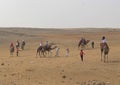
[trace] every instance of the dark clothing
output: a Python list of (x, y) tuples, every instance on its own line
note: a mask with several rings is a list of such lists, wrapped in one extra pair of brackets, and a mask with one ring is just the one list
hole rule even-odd
[(25, 41), (22, 41), (21, 47), (22, 51), (23, 49), (24, 51)]
[(92, 47), (93, 49), (94, 47), (94, 42), (91, 43)]
[(25, 45), (25, 41), (23, 41), (22, 43), (23, 47)]
[(85, 53), (82, 51), (81, 50), (80, 55), (83, 55)]
[(11, 43), (10, 45), (10, 49), (12, 47), (14, 47), (13, 43)]
[(81, 57), (81, 61), (83, 61), (83, 55), (79, 56)]
[(19, 48), (16, 48), (16, 56), (18, 56), (19, 52)]
[(81, 51), (80, 52), (81, 61), (83, 61), (83, 57), (84, 53), (85, 52)]

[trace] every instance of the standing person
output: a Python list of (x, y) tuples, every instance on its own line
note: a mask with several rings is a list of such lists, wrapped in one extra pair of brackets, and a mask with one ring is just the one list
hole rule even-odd
[(56, 50), (56, 55), (54, 56), (59, 56), (59, 49), (61, 49), (57, 47)]
[(81, 61), (83, 62), (83, 57), (84, 53), (82, 49), (80, 52)]
[(10, 55), (13, 55), (14, 49), (14, 45), (11, 41), (10, 46)]
[(94, 42), (93, 40), (91, 44), (92, 48), (94, 48)]
[(69, 48), (66, 48), (66, 56), (70, 55), (69, 54)]
[(24, 48), (25, 44), (26, 44), (24, 40), (22, 40), (21, 49), (24, 50)]

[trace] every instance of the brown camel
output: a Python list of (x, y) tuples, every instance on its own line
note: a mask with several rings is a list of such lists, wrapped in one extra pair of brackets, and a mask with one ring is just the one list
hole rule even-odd
[(109, 49), (109, 45), (108, 47), (107, 43), (100, 43), (101, 55), (101, 60), (102, 62), (103, 52), (104, 54), (104, 62), (106, 62), (107, 61), (108, 63), (108, 57)]
[(49, 53), (47, 54), (52, 53), (51, 50), (55, 49), (57, 46), (52, 47), (52, 45), (55, 45), (52, 43), (48, 44), (50, 45), (39, 46), (37, 50), (36, 57), (39, 52), (39, 57), (41, 54), (41, 52), (43, 56), (46, 56), (44, 55), (48, 53), (45, 52), (47, 52)]
[(91, 41), (89, 40), (85, 40), (84, 38), (80, 40), (78, 44), (78, 49), (81, 45), (81, 48), (85, 48), (85, 46)]
[(13, 55), (14, 51), (14, 47), (10, 47), (10, 55)]

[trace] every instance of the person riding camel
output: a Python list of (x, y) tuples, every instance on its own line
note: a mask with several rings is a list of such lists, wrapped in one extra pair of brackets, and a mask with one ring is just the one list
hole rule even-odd
[(104, 35), (102, 38), (102, 43), (104, 44), (104, 48), (106, 45), (108, 47), (106, 38), (105, 37)]
[(102, 39), (102, 43), (107, 43), (105, 36), (103, 36)]
[(42, 40), (39, 45), (42, 46), (43, 45)]
[(19, 48), (20, 44), (18, 40), (16, 42), (16, 48)]
[(14, 47), (13, 43), (11, 41), (10, 46), (10, 48)]
[(46, 41), (46, 46), (48, 49), (48, 41)]

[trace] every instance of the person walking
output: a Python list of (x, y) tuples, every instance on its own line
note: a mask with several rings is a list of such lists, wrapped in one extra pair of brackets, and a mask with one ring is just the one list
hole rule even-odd
[(24, 50), (24, 47), (26, 44), (24, 40), (22, 40), (21, 49)]
[(14, 45), (12, 41), (10, 44), (10, 55), (13, 55), (14, 49)]
[(93, 40), (91, 44), (92, 48), (94, 48), (94, 42)]
[(69, 48), (66, 48), (66, 56), (70, 55), (69, 54)]
[(59, 49), (61, 49), (57, 47), (56, 50), (56, 55), (54, 56), (59, 56)]
[(85, 54), (82, 49), (80, 52), (81, 61), (83, 62), (83, 55)]
[(20, 51), (18, 47), (16, 49), (16, 56), (19, 56), (19, 51)]

